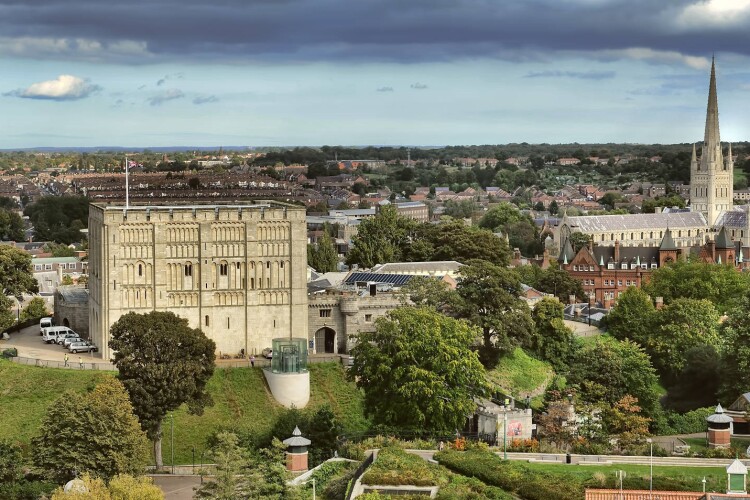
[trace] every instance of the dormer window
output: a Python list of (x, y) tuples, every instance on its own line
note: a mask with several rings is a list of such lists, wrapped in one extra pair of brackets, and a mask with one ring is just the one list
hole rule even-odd
[(651, 264), (651, 269), (655, 269), (659, 266), (656, 265), (658, 264), (654, 262), (654, 263)]
[(578, 266), (574, 265), (573, 267), (573, 271), (578, 271)]
[(631, 265), (631, 269), (637, 269), (637, 265), (636, 263), (632, 263)]
[(610, 269), (615, 269), (615, 267), (614, 263), (608, 263), (608, 264), (607, 268)]
[(641, 264), (641, 269), (648, 269), (648, 265), (644, 263), (645, 264)]
[(628, 268), (628, 266), (626, 262), (623, 262), (621, 265), (621, 269), (627, 270)]

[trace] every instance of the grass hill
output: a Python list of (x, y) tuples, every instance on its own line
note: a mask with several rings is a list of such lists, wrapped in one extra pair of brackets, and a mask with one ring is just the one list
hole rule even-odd
[[(184, 407), (174, 412), (174, 428), (175, 462), (182, 464), (191, 464), (194, 446), (197, 462), (206, 446), (206, 439), (219, 430), (232, 430), (242, 436), (257, 440), (268, 436), (276, 420), (284, 410), (273, 398), (267, 388), (260, 368), (218, 368), (209, 383), (208, 390), (216, 403), (200, 416), (189, 415)], [(37, 432), (48, 407), (67, 390), (79, 392), (92, 388), (104, 377), (113, 376), (113, 372), (81, 371), (24, 366), (0, 360), (0, 432), (0, 440), (9, 439), (28, 445)], [(345, 380), (343, 368), (334, 362), (309, 365), (311, 380), (311, 399), (307, 408), (315, 409), (325, 404), (329, 404), (347, 432), (365, 431), (368, 423), (364, 416), (363, 397), (353, 384)], [(163, 455), (165, 464), (170, 463), (170, 417), (164, 423)]]
[(534, 397), (542, 394), (553, 378), (554, 372), (550, 364), (536, 359), (530, 356), (522, 348), (516, 348), (513, 352), (501, 358), (497, 366), (486, 373), (490, 382), (501, 388), (503, 392), (511, 395), (517, 399), (522, 400), (528, 395)]

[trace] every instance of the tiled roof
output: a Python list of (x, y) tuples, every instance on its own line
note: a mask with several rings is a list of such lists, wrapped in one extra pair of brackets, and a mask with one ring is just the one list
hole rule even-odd
[(686, 213), (664, 213), (642, 214), (589, 216), (576, 216), (568, 218), (570, 225), (577, 228), (586, 233), (593, 232), (624, 231), (640, 229), (661, 229), (666, 227), (675, 228), (687, 228), (707, 226), (706, 218), (699, 212), (688, 212)]
[(729, 211), (725, 211), (721, 213), (716, 223), (717, 226), (723, 226), (731, 228), (738, 228), (743, 229), (747, 227), (748, 213), (743, 210), (733, 210)]

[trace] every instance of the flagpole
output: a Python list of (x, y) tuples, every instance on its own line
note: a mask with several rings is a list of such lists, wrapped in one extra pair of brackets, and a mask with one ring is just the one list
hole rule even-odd
[(127, 155), (125, 155), (125, 186), (126, 194), (125, 192), (126, 198), (126, 209), (130, 208), (129, 207), (129, 168)]

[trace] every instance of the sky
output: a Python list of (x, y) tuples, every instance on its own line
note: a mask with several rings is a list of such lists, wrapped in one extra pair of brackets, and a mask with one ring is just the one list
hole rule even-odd
[(750, 141), (750, 0), (210, 0), (0, 0), (0, 148), (99, 146), (150, 147), (162, 146), (435, 145), (528, 143), (684, 143), (702, 140), (711, 60), (715, 54), (722, 141)]

